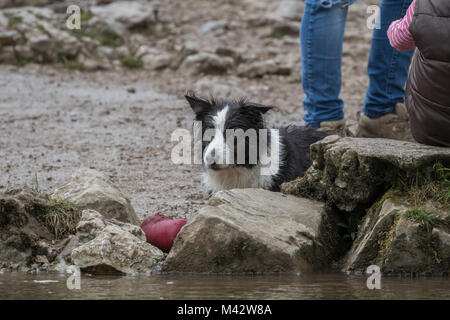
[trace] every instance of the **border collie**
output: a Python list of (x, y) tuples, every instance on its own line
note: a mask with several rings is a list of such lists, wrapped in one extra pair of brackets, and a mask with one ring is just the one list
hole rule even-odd
[[(217, 191), (238, 188), (261, 188), (278, 192), (281, 184), (303, 175), (310, 165), (309, 152), (311, 144), (320, 140), (329, 134), (308, 127), (291, 125), (283, 128), (267, 128), (262, 116), (273, 107), (241, 100), (226, 100), (206, 99), (198, 97), (192, 92), (188, 92), (185, 97), (195, 114), (194, 131), (200, 132), (201, 128), (203, 164), (204, 168), (203, 182), (210, 194)], [(240, 132), (241, 136), (235, 133)]]

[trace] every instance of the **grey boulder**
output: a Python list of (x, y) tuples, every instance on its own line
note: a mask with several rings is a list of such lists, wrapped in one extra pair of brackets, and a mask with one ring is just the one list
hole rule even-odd
[(97, 211), (107, 218), (113, 218), (120, 221), (138, 225), (140, 221), (131, 205), (130, 200), (103, 174), (95, 170), (82, 168), (75, 172), (68, 183), (56, 189), (52, 195), (53, 198), (68, 200), (74, 203), (82, 209), (92, 209)]
[(338, 250), (339, 238), (336, 233), (335, 226), (322, 203), (312, 200), (290, 196), (259, 189), (237, 189), (217, 192), (209, 201), (207, 206), (203, 208), (181, 229), (163, 266), (164, 272), (237, 273), (307, 272), (328, 268)]

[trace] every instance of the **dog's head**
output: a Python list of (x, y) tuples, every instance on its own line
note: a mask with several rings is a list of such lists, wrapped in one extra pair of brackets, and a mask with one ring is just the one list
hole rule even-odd
[(197, 97), (194, 93), (189, 92), (185, 96), (196, 116), (195, 119), (198, 124), (201, 123), (203, 142), (203, 162), (206, 168), (210, 170), (218, 170), (235, 167), (245, 167), (250, 168), (256, 165), (259, 158), (259, 152), (261, 133), (264, 133), (265, 125), (263, 118), (263, 114), (274, 107), (249, 102), (244, 99), (227, 101), (227, 100), (206, 99)]

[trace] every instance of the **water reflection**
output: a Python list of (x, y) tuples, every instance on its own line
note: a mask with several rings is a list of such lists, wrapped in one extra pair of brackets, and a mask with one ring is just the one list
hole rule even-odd
[[(32, 275), (20, 273), (5, 273), (0, 275), (0, 299), (450, 299), (450, 278), (400, 278), (386, 277), (382, 278), (382, 290), (370, 290), (366, 288), (366, 276), (349, 276), (341, 274), (288, 275), (258, 276), (176, 275), (157, 275), (150, 277), (136, 277), (94, 276), (82, 275), (81, 282), (81, 290), (69, 290), (66, 286), (67, 275), (57, 274), (44, 274)], [(54, 280), (49, 282), (41, 280)]]

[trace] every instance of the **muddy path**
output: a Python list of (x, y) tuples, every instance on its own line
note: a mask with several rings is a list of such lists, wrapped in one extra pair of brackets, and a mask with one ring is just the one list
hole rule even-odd
[[(116, 70), (91, 72), (72, 71), (57, 65), (52, 66), (31, 64), (21, 67), (2, 65), (0, 70), (0, 192), (25, 185), (33, 186), (36, 174), (41, 189), (47, 192), (66, 182), (77, 168), (88, 167), (107, 173), (130, 199), (140, 219), (157, 212), (171, 216), (187, 217), (205, 203), (206, 197), (201, 185), (200, 167), (191, 165), (176, 165), (171, 162), (170, 155), (174, 143), (170, 142), (171, 133), (177, 128), (191, 128), (192, 114), (182, 96), (187, 89), (196, 89), (198, 93), (207, 95), (211, 90), (223, 96), (238, 97), (244, 95), (254, 101), (278, 106), (281, 110), (268, 116), (268, 124), (302, 123), (303, 114), (300, 69), (301, 65), (298, 37), (292, 36), (277, 39), (264, 37), (264, 27), (253, 30), (242, 29), (211, 40), (197, 35), (196, 30), (209, 20), (228, 19), (236, 25), (245, 20), (245, 4), (239, 11), (233, 1), (222, 3), (218, 9), (211, 2), (203, 1), (200, 10), (188, 10), (197, 1), (191, 0), (172, 5), (170, 1), (163, 5), (176, 22), (178, 29), (173, 46), (195, 40), (200, 47), (222, 45), (243, 50), (246, 55), (274, 55), (291, 60), (293, 70), (290, 76), (269, 75), (262, 78), (246, 78), (230, 72), (221, 76), (192, 74), (181, 70), (147, 71)], [(365, 28), (366, 8), (365, 4), (355, 4), (349, 11), (344, 49), (342, 96), (346, 103), (345, 112), (352, 119), (361, 108), (368, 82), (366, 68), (370, 44), (371, 31)], [(164, 39), (154, 46), (168, 45)]]

